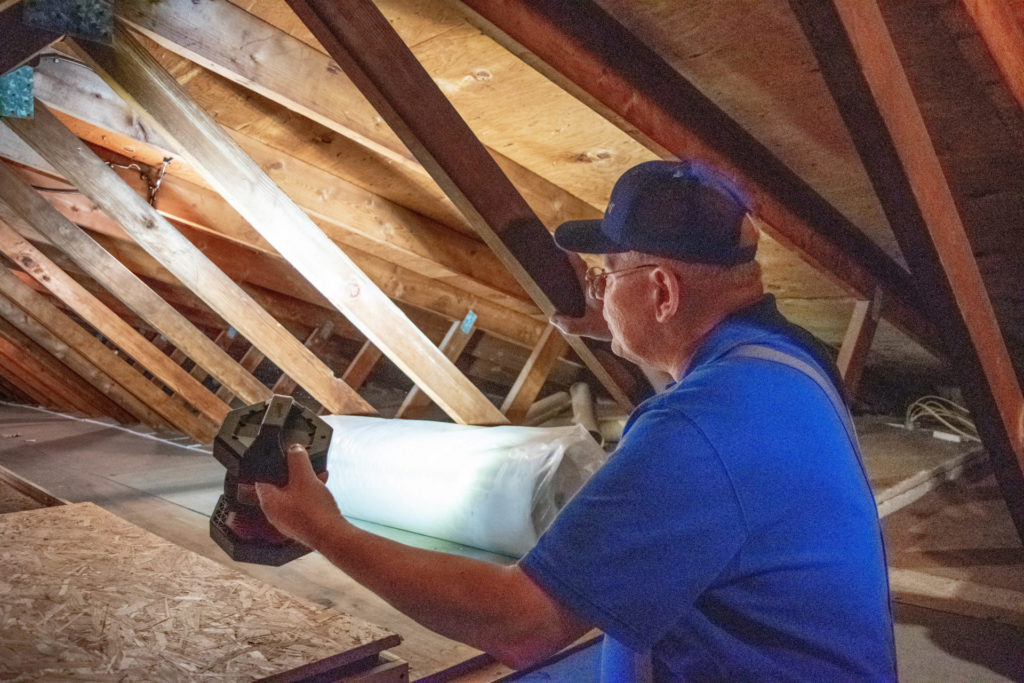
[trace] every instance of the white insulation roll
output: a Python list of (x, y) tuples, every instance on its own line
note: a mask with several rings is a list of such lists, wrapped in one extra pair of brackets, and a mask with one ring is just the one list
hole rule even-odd
[(343, 515), (515, 557), (522, 556), (532, 547), (563, 506), (604, 461), (605, 453), (582, 426), (550, 428), (504, 426), (478, 427), (435, 422), (347, 416), (323, 416), (334, 432), (328, 454), (329, 487)]

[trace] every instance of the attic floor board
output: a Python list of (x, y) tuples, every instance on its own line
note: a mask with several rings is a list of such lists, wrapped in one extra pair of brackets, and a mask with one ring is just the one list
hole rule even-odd
[(169, 473), (205, 468), (213, 460), (209, 453), (140, 435), (129, 430), (91, 421), (79, 420), (20, 406), (0, 403), (0, 464), (57, 496), (73, 502), (90, 501), (139, 526), (181, 546), (303, 598), (331, 606), (402, 635), (403, 644), (389, 651), (409, 663), (411, 681), (478, 655), (478, 651), (432, 633), (401, 614), (343, 574), (316, 552), (278, 568), (232, 562), (209, 537), (207, 516), (118, 481), (122, 478), (141, 479), (148, 473)]
[[(972, 445), (940, 442), (922, 432), (910, 433), (885, 425), (882, 419), (857, 420), (867, 468), (876, 496), (890, 490), (901, 491), (903, 507), (884, 520), (897, 608), (897, 642), (904, 680), (929, 680), (922, 673), (944, 670), (936, 662), (968, 662), (972, 680), (1023, 680), (1024, 663), (1017, 654), (1024, 649), (1024, 613), (1014, 612), (1015, 601), (1024, 600), (1024, 554), (994, 483)], [(412, 680), (464, 661), (478, 652), (422, 629), (347, 578), (315, 553), (277, 569), (231, 562), (208, 537), (206, 514), (218, 491), (222, 470), (207, 452), (120, 429), (101, 422), (79, 420), (20, 406), (0, 403), (0, 464), (58, 496), (75, 502), (89, 500), (169, 540), (305, 598), (332, 606), (400, 633), (406, 641), (392, 652), (410, 663)], [(950, 483), (950, 466), (968, 459), (966, 475)], [(966, 640), (956, 635), (962, 628), (975, 635)]]

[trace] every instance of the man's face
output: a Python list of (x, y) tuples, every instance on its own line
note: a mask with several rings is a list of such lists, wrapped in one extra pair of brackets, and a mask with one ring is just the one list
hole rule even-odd
[(604, 256), (604, 268), (609, 274), (606, 280), (602, 311), (612, 336), (612, 350), (616, 355), (637, 363), (647, 362), (650, 326), (655, 321), (647, 319), (650, 307), (646, 305), (651, 291), (651, 268), (636, 268), (643, 263), (634, 256), (622, 254), (609, 254)]

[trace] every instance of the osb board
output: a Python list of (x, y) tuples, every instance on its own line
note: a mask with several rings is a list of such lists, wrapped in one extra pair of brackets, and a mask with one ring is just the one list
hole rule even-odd
[[(343, 663), (397, 644), (398, 637), (379, 627), (306, 602), (171, 543), (89, 503), (0, 515), (0, 644), (0, 679), (29, 680), (252, 680), (305, 666), (329, 657)], [(357, 657), (344, 655), (360, 647)]]

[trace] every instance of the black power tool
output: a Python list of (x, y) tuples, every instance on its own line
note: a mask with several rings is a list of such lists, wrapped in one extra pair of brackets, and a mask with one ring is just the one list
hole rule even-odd
[(288, 396), (275, 395), (269, 401), (232, 410), (227, 415), (214, 441), (213, 455), (226, 469), (224, 492), (219, 499), (210, 520), (210, 536), (233, 560), (273, 566), (279, 566), (310, 552), (309, 548), (283, 535), (269, 523), (259, 506), (254, 484), (258, 481), (283, 486), (288, 483), (288, 475), (285, 448), (294, 443), (302, 444), (308, 452), (315, 472), (321, 473), (325, 471), (332, 430), (323, 420)]

